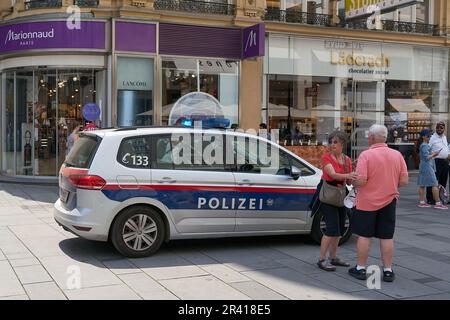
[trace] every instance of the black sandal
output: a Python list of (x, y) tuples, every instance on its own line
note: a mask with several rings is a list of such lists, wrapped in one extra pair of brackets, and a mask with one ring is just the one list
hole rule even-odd
[(326, 263), (326, 259), (322, 259), (324, 260), (319, 260), (317, 263), (318, 267), (323, 270), (326, 271), (330, 272), (331, 271), (335, 271), (337, 267), (329, 265)]
[(333, 258), (335, 259), (330, 259), (330, 263), (335, 266), (349, 267), (350, 265), (350, 264), (346, 262), (341, 260), (338, 258)]

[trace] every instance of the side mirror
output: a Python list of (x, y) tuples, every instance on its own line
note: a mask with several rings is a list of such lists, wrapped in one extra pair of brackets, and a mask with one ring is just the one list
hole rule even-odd
[(292, 166), (291, 169), (291, 174), (290, 174), (292, 178), (292, 179), (297, 180), (298, 180), (301, 175), (301, 170), (294, 166)]

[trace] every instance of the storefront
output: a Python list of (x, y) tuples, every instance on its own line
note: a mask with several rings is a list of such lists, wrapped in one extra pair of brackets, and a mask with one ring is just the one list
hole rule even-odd
[(1, 116), (0, 141), (2, 153), (0, 159), (0, 176), (21, 177), (56, 177), (68, 151), (67, 139), (78, 124), (85, 125), (87, 119), (83, 113), (86, 106), (98, 108), (98, 116), (94, 121), (98, 127), (121, 126), (173, 125), (169, 122), (175, 102), (183, 96), (192, 92), (207, 92), (219, 102), (224, 116), (237, 125), (240, 120), (240, 87), (242, 63), (243, 59), (264, 55), (264, 24), (244, 28), (207, 27), (132, 20), (113, 19), (112, 22), (82, 20), (80, 29), (69, 29), (64, 21), (45, 21), (22, 23), (0, 26), (0, 39), (6, 39), (6, 45), (0, 48), (0, 108)]
[(175, 24), (154, 24), (124, 21), (115, 21), (115, 73), (117, 97), (116, 103), (117, 125), (122, 126), (160, 124), (169, 125), (169, 116), (176, 101), (183, 96), (192, 92), (205, 92), (210, 94), (218, 100), (224, 109), (224, 115), (234, 123), (239, 123), (239, 84), (242, 43), (242, 29), (179, 25)]
[(107, 116), (106, 103), (107, 92), (106, 83), (107, 23), (103, 21), (82, 21), (79, 31), (67, 29), (66, 21), (40, 21), (0, 26), (0, 39), (6, 43), (0, 48), (1, 100), (1, 175), (12, 176), (55, 177), (67, 153), (67, 138), (77, 125), (85, 123), (82, 113), (84, 105), (95, 104), (103, 111), (97, 125), (102, 125)]
[(414, 146), (420, 131), (424, 128), (433, 128), (433, 124), (439, 120), (448, 121), (448, 49), (382, 42), (366, 42), (341, 39), (315, 39), (283, 35), (271, 34), (266, 37), (266, 53), (264, 67), (264, 99), (262, 117), (269, 123), (270, 129), (280, 129), (280, 143), (287, 146), (295, 152), (316, 165), (320, 165), (321, 155), (327, 150), (328, 134), (338, 128), (347, 132), (350, 138), (347, 152), (354, 159), (368, 146), (367, 141), (368, 128), (375, 123), (385, 124), (389, 130), (388, 145), (401, 151), (410, 169), (417, 169), (418, 161)]

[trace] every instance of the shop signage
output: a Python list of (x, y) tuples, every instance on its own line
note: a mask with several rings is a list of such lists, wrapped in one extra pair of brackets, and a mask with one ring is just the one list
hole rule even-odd
[(159, 23), (159, 54), (164, 55), (171, 55), (195, 57), (212, 57), (232, 59), (242, 59), (242, 28), (231, 28), (213, 27), (190, 25), (184, 25), (164, 23)]
[(363, 66), (374, 68), (372, 67), (390, 67), (390, 61), (388, 57), (383, 54), (379, 56), (351, 53), (353, 54), (347, 54), (343, 51), (338, 52), (331, 50), (331, 64), (346, 65), (364, 67)]
[(127, 90), (148, 91), (153, 90), (153, 59), (145, 58), (119, 57), (118, 60), (118, 69), (117, 82), (118, 90)]
[(235, 74), (237, 71), (237, 62), (233, 61), (219, 60), (209, 59), (207, 60), (203, 59), (199, 59), (199, 65), (200, 71), (203, 71), (204, 73), (211, 74), (219, 74), (228, 73)]
[(317, 97), (319, 94), (319, 86), (316, 85), (316, 86), (305, 88), (305, 96), (308, 97)]
[(154, 24), (117, 21), (115, 23), (115, 50), (119, 51), (134, 52), (152, 53), (156, 53), (156, 25)]
[(90, 121), (95, 121), (99, 119), (101, 111), (98, 105), (94, 103), (88, 103), (86, 104), (85, 104), (82, 110), (82, 114), (85, 120)]
[(324, 48), (329, 49), (343, 50), (344, 49), (359, 50), (363, 50), (364, 48), (363, 43), (359, 42), (351, 41), (331, 40), (325, 40), (324, 43)]
[(418, 2), (417, 0), (345, 0), (345, 5), (346, 19), (367, 16), (371, 15), (375, 9), (379, 9), (381, 13), (385, 13), (391, 11), (393, 11), (400, 7), (412, 5)]
[(5, 53), (23, 50), (50, 49), (94, 49), (103, 50), (106, 48), (105, 43), (105, 22), (95, 21), (81, 21), (81, 29), (71, 29), (67, 28), (66, 21), (48, 21), (44, 22), (38, 22), (22, 23), (11, 25), (0, 26), (0, 54)]
[(242, 45), (243, 59), (251, 58), (255, 57), (264, 56), (265, 50), (265, 25), (262, 23), (243, 29), (243, 40)]
[(231, 59), (247, 59), (265, 55), (265, 27), (263, 23), (244, 28), (230, 28), (198, 26), (159, 23), (159, 54), (196, 57), (211, 57)]

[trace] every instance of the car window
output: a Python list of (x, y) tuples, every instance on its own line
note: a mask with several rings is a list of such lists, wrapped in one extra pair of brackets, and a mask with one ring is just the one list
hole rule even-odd
[(236, 166), (236, 171), (241, 172), (259, 174), (264, 174), (287, 175), (290, 173), (290, 158), (277, 147), (260, 139), (244, 137), (236, 137), (233, 142), (233, 149)]
[(193, 170), (212, 171), (224, 171), (223, 139), (223, 135), (211, 135), (205, 134), (201, 135), (185, 134), (187, 135), (173, 136), (168, 135), (155, 137), (155, 158), (153, 168), (158, 169)]
[(149, 136), (134, 136), (136, 137), (124, 138), (120, 145), (117, 157), (117, 161), (124, 166), (129, 168), (142, 169), (149, 169), (151, 166), (150, 161), (151, 151), (151, 140)]
[(89, 168), (93, 158), (101, 141), (100, 137), (88, 135), (82, 135), (75, 143), (65, 162), (65, 165), (70, 167), (85, 168)]
[(169, 134), (164, 136), (159, 135), (154, 137), (154, 154), (155, 156), (152, 163), (152, 168), (159, 169), (173, 169), (174, 166), (172, 154), (171, 138)]
[(298, 168), (301, 172), (301, 176), (310, 176), (315, 174), (315, 171), (307, 166), (299, 160), (290, 155), (286, 153), (286, 154), (289, 158), (292, 166), (294, 166)]

